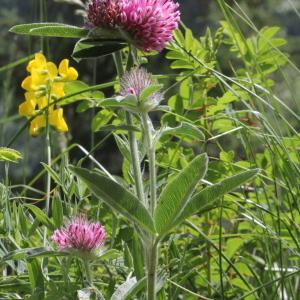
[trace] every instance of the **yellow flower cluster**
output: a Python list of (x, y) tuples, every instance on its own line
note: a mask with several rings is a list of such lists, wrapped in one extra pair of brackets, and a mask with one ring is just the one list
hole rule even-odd
[(53, 62), (47, 61), (44, 55), (40, 53), (36, 53), (34, 59), (29, 62), (27, 66), (27, 71), (31, 74), (22, 81), (22, 88), (26, 90), (25, 95), (25, 101), (19, 105), (19, 115), (31, 118), (40, 110), (45, 109), (45, 112), (36, 116), (31, 122), (29, 131), (32, 136), (37, 136), (42, 128), (46, 127), (47, 123), (47, 115), (49, 125), (53, 126), (57, 131), (62, 132), (68, 131), (68, 127), (63, 116), (63, 108), (57, 108), (53, 102), (65, 95), (64, 88), (65, 81), (72, 81), (78, 79), (78, 73), (75, 68), (69, 66), (69, 60), (65, 59), (61, 61), (58, 68)]

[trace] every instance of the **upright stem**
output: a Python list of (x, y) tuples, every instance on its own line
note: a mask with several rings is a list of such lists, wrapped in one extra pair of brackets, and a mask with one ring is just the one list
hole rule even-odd
[[(129, 144), (130, 148), (133, 171), (134, 178), (135, 182), (135, 188), (137, 196), (141, 202), (145, 203), (145, 201), (143, 183), (142, 175), (140, 165), (140, 160), (137, 141), (135, 135), (134, 131), (129, 131), (128, 135), (129, 139)], [(118, 74), (118, 75), (120, 79), (124, 72), (120, 52), (117, 52), (113, 54), (114, 60)], [(127, 125), (132, 126), (133, 126), (133, 122), (131, 113), (127, 112), (125, 112), (126, 116), (126, 121)]]
[[(140, 160), (137, 141), (135, 135), (134, 131), (129, 131), (128, 136), (129, 134), (129, 140), (131, 156), (133, 171), (134, 176), (136, 193), (140, 201), (146, 204), (146, 202), (144, 194), (143, 182), (141, 170), (140, 165)], [(126, 112), (126, 119), (127, 125), (132, 126), (133, 126), (132, 115), (128, 112)]]
[[(47, 215), (49, 215), (50, 207), (50, 202), (51, 184), (51, 177), (49, 172), (47, 172), (46, 192), (46, 201), (45, 210)], [(47, 164), (50, 169), (51, 167), (51, 151), (50, 132), (50, 127), (48, 123), (46, 129), (46, 142), (47, 160)], [(47, 123), (49, 122), (47, 120)], [(47, 118), (48, 119), (48, 115)]]
[(150, 119), (147, 113), (143, 113), (142, 116), (143, 125), (145, 130), (146, 141), (147, 145), (147, 152), (149, 163), (150, 185), (150, 202), (149, 206), (151, 215), (153, 216), (154, 214), (155, 209), (157, 200), (156, 197), (156, 173), (155, 158), (156, 160), (155, 151), (155, 146), (153, 142), (153, 127)]
[(83, 261), (86, 277), (87, 283), (88, 281), (88, 286), (92, 286), (92, 282), (93, 282), (92, 278), (92, 274), (91, 273), (89, 261), (86, 259), (83, 260)]
[(147, 272), (147, 300), (156, 300), (156, 288), (157, 274), (158, 254), (158, 246), (156, 242), (154, 242), (152, 246), (149, 248), (148, 253)]
[[(48, 86), (47, 97), (48, 102), (47, 104), (48, 106), (46, 112), (46, 135), (45, 140), (46, 144), (46, 148), (47, 164), (50, 169), (51, 167), (51, 149), (50, 132), (49, 115), (50, 95), (51, 92), (49, 87)], [(49, 215), (50, 207), (50, 203), (51, 183), (51, 176), (49, 172), (47, 172), (46, 185), (46, 192), (45, 211), (47, 216)], [(45, 228), (44, 235), (44, 247), (48, 246), (47, 245), (47, 228)]]
[[(156, 181), (155, 150), (155, 145), (153, 135), (153, 127), (150, 119), (147, 113), (142, 113), (142, 119), (146, 140), (147, 154), (149, 163), (150, 183), (150, 198), (149, 209), (151, 215), (153, 218), (157, 200), (156, 197)], [(147, 250), (147, 300), (156, 300), (156, 286), (157, 276), (158, 254), (158, 249), (159, 245), (155, 238), (151, 238), (151, 242), (150, 246)]]

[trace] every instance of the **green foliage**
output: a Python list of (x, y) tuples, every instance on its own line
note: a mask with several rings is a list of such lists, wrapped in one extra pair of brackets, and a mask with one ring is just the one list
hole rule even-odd
[(111, 179), (105, 177), (96, 172), (91, 172), (85, 169), (72, 167), (71, 170), (81, 179), (86, 183), (89, 188), (92, 192), (97, 197), (119, 213), (123, 215), (131, 221), (139, 225), (144, 229), (152, 233), (156, 233), (153, 221), (147, 210), (145, 208), (135, 196), (127, 190), (121, 185)]
[(22, 156), (20, 152), (16, 150), (4, 147), (0, 147), (0, 161), (12, 162), (16, 163), (17, 162), (21, 159), (22, 159)]
[(88, 31), (85, 29), (78, 27), (64, 24), (56, 23), (34, 23), (32, 24), (26, 24), (13, 26), (10, 30), (10, 32), (19, 34), (24, 35), (37, 36), (50, 37), (73, 38), (79, 38), (87, 35)]
[[(67, 82), (64, 86), (65, 96), (57, 100), (55, 105), (64, 107), (71, 132), (69, 136), (51, 134), (52, 162), (38, 164), (37, 152), (45, 152), (38, 139), (24, 143), (23, 126), (12, 139), (24, 153), (24, 159), (17, 165), (5, 165), (5, 177), (0, 184), (0, 270), (3, 275), (0, 280), (0, 299), (144, 299), (147, 286), (147, 274), (152, 247), (159, 245), (157, 280), (157, 299), (298, 299), (299, 253), (299, 166), (299, 108), (296, 88), (299, 70), (288, 54), (290, 43), (282, 29), (266, 21), (260, 29), (250, 18), (248, 7), (260, 4), (246, 1), (228, 3), (223, 0), (210, 4), (216, 14), (216, 3), (223, 18), (215, 32), (208, 29), (199, 37), (183, 24), (174, 34), (174, 40), (167, 45), (166, 59), (170, 64), (171, 74), (160, 61), (159, 69), (155, 69), (155, 57), (127, 47), (131, 39), (118, 30), (98, 29), (89, 31), (83, 28), (59, 23), (37, 23), (13, 26), (10, 31), (18, 34), (43, 38), (41, 43), (31, 44), (36, 39), (30, 39), (31, 49), (50, 46), (50, 56), (59, 55), (52, 49), (61, 46), (46, 37), (74, 38), (79, 40), (74, 43), (73, 57), (77, 60), (102, 56), (120, 51), (118, 70), (141, 63), (154, 69), (158, 82), (143, 90), (139, 100), (145, 104), (163, 85), (164, 105), (152, 108), (149, 120), (150, 143), (145, 136), (146, 129), (135, 97), (118, 97), (119, 82), (112, 77), (101, 84), (91, 86), (84, 71), (80, 75), (81, 81)], [(89, 286), (87, 274), (82, 260), (69, 252), (59, 251), (51, 240), (52, 233), (69, 219), (81, 213), (87, 214), (90, 219), (101, 222), (106, 227), (106, 242), (96, 258), (90, 263), (93, 285)], [(15, 107), (6, 106), (8, 99), (14, 99), (12, 92), (17, 85), (13, 72), (25, 74), (22, 64), (31, 59), (30, 55), (0, 67), (1, 76), (5, 79), (2, 87), (3, 117), (0, 121), (2, 145), (15, 127), (17, 118)], [(111, 73), (112, 58), (108, 55), (106, 60), (91, 60), (95, 83), (101, 77), (104, 64)], [(157, 205), (152, 217), (149, 203), (153, 197), (151, 150), (156, 156), (155, 160)], [(19, 162), (22, 157), (20, 153), (9, 148), (0, 148), (0, 160), (7, 162)], [(138, 189), (135, 162), (140, 170), (142, 183), (141, 200), (136, 195)], [(81, 127), (90, 130), (90, 136), (84, 134), (89, 146), (80, 144)], [(37, 174), (27, 176), (28, 167), (36, 161)], [(51, 181), (50, 192), (44, 190), (44, 175)], [(50, 201), (50, 213), (46, 214), (45, 206), (48, 196)], [(264, 1), (263, 14), (270, 5)], [(87, 168), (70, 167), (70, 161), (74, 164)], [(128, 110), (133, 121), (128, 125)], [(70, 1), (82, 7), (82, 1)], [(276, 6), (279, 15), (283, 7)], [(79, 69), (83, 69), (85, 62), (81, 62)]]
[(189, 165), (178, 174), (163, 190), (158, 200), (158, 205), (155, 211), (155, 222), (156, 228), (161, 237), (162, 236), (165, 235), (172, 227), (173, 222), (178, 216), (184, 208), (186, 204), (189, 200), (196, 186), (206, 173), (208, 160), (206, 155), (204, 154), (197, 157), (191, 161)]

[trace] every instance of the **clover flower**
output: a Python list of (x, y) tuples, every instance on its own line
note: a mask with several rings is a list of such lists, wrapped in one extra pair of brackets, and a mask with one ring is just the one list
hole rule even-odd
[(180, 13), (178, 10), (179, 4), (174, 2), (173, 0), (122, 0), (120, 6), (120, 27), (129, 32), (135, 41), (138, 47), (145, 51), (155, 50), (160, 51), (164, 49), (166, 43), (172, 39), (172, 31), (177, 28), (180, 17)]
[(58, 245), (60, 250), (67, 250), (75, 252), (79, 254), (86, 255), (93, 254), (104, 243), (105, 237), (105, 230), (103, 226), (98, 222), (94, 223), (90, 223), (85, 215), (80, 215), (71, 221), (63, 227), (59, 229), (55, 230), (52, 236), (52, 240)]
[(147, 72), (144, 68), (139, 68), (135, 67), (130, 70), (125, 72), (120, 81), (120, 95), (125, 96), (129, 95), (127, 94), (132, 94), (138, 97), (139, 97), (142, 91), (153, 84), (153, 81), (151, 77), (151, 74)]
[(113, 27), (116, 25), (117, 21), (117, 17), (119, 13), (119, 6), (116, 0), (93, 0), (88, 4), (87, 19), (87, 27), (91, 28), (96, 27)]
[(171, 0), (90, 0), (90, 4), (88, 5), (87, 20), (87, 24), (89, 28), (98, 27), (111, 27), (109, 28), (119, 27), (130, 35), (137, 47), (144, 51), (148, 51), (155, 50), (159, 51), (163, 50), (167, 42), (169, 42), (172, 38), (173, 30), (177, 28), (180, 19), (179, 4)]
[[(120, 95), (126, 98), (126, 97), (131, 95), (134, 96), (137, 108), (136, 111), (145, 112), (149, 111), (153, 109), (158, 106), (163, 99), (163, 94), (159, 91), (161, 87), (160, 85), (157, 85), (156, 81), (152, 79), (152, 75), (146, 71), (147, 70), (143, 68), (135, 67), (130, 70), (125, 72), (120, 81)], [(145, 94), (142, 92), (152, 87), (154, 88), (143, 98)]]
[(19, 105), (19, 115), (29, 118), (32, 118), (38, 111), (43, 109), (48, 106), (48, 113), (45, 113), (38, 115), (31, 121), (29, 131), (32, 136), (37, 136), (42, 128), (46, 127), (47, 123), (47, 115), (48, 119), (49, 125), (53, 126), (58, 132), (65, 132), (69, 130), (63, 116), (63, 109), (55, 107), (52, 103), (56, 100), (64, 96), (65, 96), (64, 85), (66, 81), (72, 81), (78, 79), (78, 73), (75, 68), (69, 67), (69, 60), (65, 59), (61, 61), (58, 68), (53, 62), (48, 62), (43, 54), (37, 52), (34, 59), (29, 62), (27, 66), (27, 71), (31, 74), (23, 80), (21, 85), (25, 91), (25, 101)]

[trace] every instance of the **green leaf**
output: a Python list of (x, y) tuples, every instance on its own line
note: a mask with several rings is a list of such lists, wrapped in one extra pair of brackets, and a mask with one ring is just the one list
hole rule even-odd
[(48, 217), (41, 209), (36, 206), (29, 204), (25, 204), (24, 207), (26, 207), (31, 210), (31, 211), (35, 216), (37, 220), (48, 228), (48, 229), (53, 230), (55, 229), (55, 227), (53, 223)]
[(30, 30), (47, 26), (60, 26), (65, 24), (59, 23), (31, 23), (29, 24), (22, 24), (16, 25), (9, 29), (9, 32), (26, 35), (29, 34)]
[(93, 58), (102, 56), (107, 55), (120, 50), (127, 46), (128, 45), (124, 42), (120, 41), (97, 41), (86, 39), (80, 39), (76, 44), (73, 51), (72, 56), (74, 59), (78, 60), (82, 59)]
[(28, 273), (29, 279), (31, 286), (34, 291), (35, 296), (37, 296), (39, 297), (34, 299), (40, 299), (40, 300), (44, 299), (44, 278), (40, 263), (39, 262), (37, 259), (34, 259), (27, 263)]
[(138, 127), (124, 124), (114, 125), (115, 124), (112, 124), (108, 125), (102, 126), (96, 130), (95, 131), (127, 131), (131, 131), (140, 132), (140, 129)]
[(104, 125), (105, 126), (110, 121), (113, 116), (113, 112), (105, 109), (103, 109), (97, 113), (94, 117), (92, 121), (92, 131), (95, 132), (100, 131)]
[[(72, 103), (77, 101), (84, 100), (100, 100), (104, 98), (104, 96), (103, 92), (99, 91), (84, 91), (85, 90), (89, 88), (90, 88), (87, 84), (81, 81), (75, 80), (77, 81), (74, 81), (66, 82), (64, 86), (64, 91), (66, 95), (66, 96), (75, 94), (77, 95), (75, 95), (67, 98), (67, 99), (60, 101), (59, 102), (60, 105), (64, 105)], [(80, 93), (79, 92), (83, 91), (84, 92)]]
[(56, 37), (71, 38), (80, 38), (84, 37), (88, 34), (89, 30), (79, 27), (65, 24), (57, 23), (33, 23), (31, 24), (27, 24), (17, 25), (11, 28), (10, 31), (11, 32), (23, 35), (38, 36)]
[(62, 202), (59, 198), (55, 197), (54, 197), (52, 201), (52, 216), (54, 224), (56, 227), (57, 228), (61, 227), (63, 223), (63, 209)]
[(161, 236), (168, 232), (172, 228), (172, 224), (174, 220), (180, 213), (193, 193), (196, 186), (201, 179), (205, 176), (207, 169), (208, 159), (206, 154), (201, 154), (191, 161), (188, 166), (183, 169), (163, 190), (158, 200), (158, 205), (155, 211), (155, 224), (158, 232)]
[(127, 218), (131, 221), (134, 222), (142, 227), (146, 230), (152, 233), (156, 233), (153, 221), (149, 213), (142, 203), (129, 191), (122, 186), (116, 182), (96, 172), (93, 172), (86, 169), (74, 167), (70, 167), (71, 171), (79, 177), (88, 187), (91, 192), (98, 198), (104, 202), (109, 206)]
[(228, 259), (231, 259), (235, 254), (241, 247), (244, 243), (244, 240), (241, 238), (232, 238), (228, 240), (226, 244), (226, 249), (225, 254)]
[(128, 278), (125, 282), (118, 286), (118, 287), (112, 296), (110, 300), (125, 300), (130, 292), (136, 284), (137, 282), (136, 277), (131, 277), (133, 278)]
[(101, 255), (97, 257), (97, 260), (102, 261), (107, 261), (119, 258), (120, 256), (121, 258), (123, 254), (119, 251), (115, 249), (112, 249), (108, 250), (100, 254)]
[(178, 225), (188, 218), (195, 214), (208, 209), (211, 209), (215, 207), (220, 197), (221, 197), (240, 186), (240, 185), (249, 180), (258, 174), (258, 169), (255, 169), (246, 171), (225, 179), (218, 183), (207, 187), (192, 197), (173, 223), (172, 228)]
[(49, 173), (51, 177), (55, 182), (57, 184), (60, 186), (62, 185), (61, 181), (58, 174), (49, 166), (48, 165), (48, 164), (41, 162), (41, 163), (45, 170)]
[(141, 102), (143, 102), (147, 100), (149, 96), (150, 96), (154, 93), (160, 90), (161, 90), (162, 86), (163, 85), (157, 84), (156, 85), (152, 85), (146, 88), (141, 92), (140, 97), (139, 97)]
[(22, 159), (22, 157), (21, 153), (13, 149), (8, 148), (4, 147), (0, 147), (0, 161), (4, 161), (16, 163), (21, 159)]
[(182, 138), (186, 137), (190, 138), (194, 140), (199, 140), (203, 141), (205, 140), (205, 136), (201, 130), (194, 125), (190, 123), (185, 122), (181, 122), (183, 123), (179, 126), (174, 128), (167, 128), (163, 131), (162, 135), (172, 135), (177, 136)]

